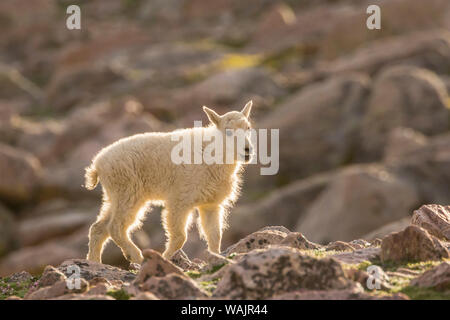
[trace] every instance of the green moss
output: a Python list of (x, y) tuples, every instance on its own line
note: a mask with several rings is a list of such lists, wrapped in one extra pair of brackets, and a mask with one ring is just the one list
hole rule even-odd
[(337, 254), (344, 252), (342, 251), (331, 250), (327, 251), (323, 248), (319, 248), (321, 249), (302, 250), (302, 252), (308, 255), (318, 258), (322, 258)]
[(112, 297), (117, 300), (129, 300), (131, 296), (127, 292), (122, 289), (118, 290), (108, 290), (106, 294)]
[(23, 281), (19, 282), (10, 282), (9, 276), (4, 278), (0, 278), (0, 300), (3, 300), (11, 296), (17, 296), (23, 298), (30, 288), (35, 285), (39, 278), (38, 277), (34, 277), (28, 280)]
[(437, 291), (431, 288), (422, 288), (414, 286), (407, 286), (403, 288), (399, 291), (399, 292), (403, 293), (410, 297), (410, 299), (417, 300), (450, 300), (450, 295), (449, 291), (445, 292), (443, 292)]
[(198, 272), (200, 271), (190, 270), (192, 271), (186, 271), (185, 274), (191, 278), (193, 279), (197, 279), (197, 278), (201, 277), (202, 273)]
[(199, 284), (207, 293), (212, 294), (212, 292), (216, 289), (218, 281), (221, 280), (218, 278), (216, 278), (210, 281), (203, 281), (199, 282)]
[(366, 271), (369, 266), (373, 264), (369, 261), (364, 261), (360, 263), (356, 266), (356, 269), (364, 271)]
[(235, 252), (231, 254), (226, 258), (230, 259), (234, 259), (235, 258), (237, 254)]
[(222, 263), (224, 264), (220, 264), (212, 267), (210, 270), (206, 271), (206, 274), (212, 274), (216, 272), (226, 265), (228, 263)]
[(394, 276), (390, 276), (389, 279), (389, 284), (391, 285), (391, 289), (387, 291), (393, 293), (399, 292), (405, 287), (409, 285), (411, 279), (407, 277)]
[(441, 264), (443, 262), (441, 261), (427, 261), (423, 262), (412, 262), (406, 263), (406, 268), (418, 271), (425, 271), (437, 266)]
[(371, 262), (379, 266), (385, 271), (395, 271), (399, 268), (405, 268), (417, 271), (425, 271), (430, 269), (442, 263), (442, 261), (432, 261), (414, 262), (406, 261), (396, 262), (390, 261), (380, 262), (382, 261), (378, 259)]
[(391, 294), (396, 293), (402, 293), (406, 295), (413, 300), (446, 300), (450, 299), (450, 292), (442, 292), (435, 290), (432, 288), (423, 288), (416, 286), (411, 286), (410, 284), (411, 278), (395, 276), (391, 276), (388, 283), (392, 286), (390, 290), (386, 291)]
[(206, 274), (213, 274), (219, 270), (227, 264), (228, 263), (224, 263), (217, 265), (208, 270), (203, 273), (198, 271), (193, 270), (187, 271), (184, 273), (188, 276), (193, 279), (197, 279)]

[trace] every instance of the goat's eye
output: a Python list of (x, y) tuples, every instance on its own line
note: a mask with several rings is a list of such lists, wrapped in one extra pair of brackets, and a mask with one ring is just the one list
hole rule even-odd
[(229, 136), (233, 135), (232, 134), (232, 130), (227, 129), (226, 131), (226, 135)]

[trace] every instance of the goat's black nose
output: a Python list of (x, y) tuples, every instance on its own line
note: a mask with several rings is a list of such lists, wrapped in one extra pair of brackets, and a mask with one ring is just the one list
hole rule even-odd
[(244, 151), (245, 149), (245, 153), (249, 154), (250, 152), (250, 148), (249, 147), (245, 147)]

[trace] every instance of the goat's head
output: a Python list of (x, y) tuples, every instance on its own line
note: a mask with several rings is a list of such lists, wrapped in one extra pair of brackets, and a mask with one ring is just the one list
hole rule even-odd
[(250, 135), (251, 125), (249, 119), (252, 106), (252, 101), (249, 101), (241, 111), (232, 111), (222, 115), (220, 115), (213, 110), (204, 106), (203, 109), (212, 124), (222, 135), (224, 143), (223, 147), (224, 157), (231, 154), (233, 161), (249, 163), (253, 154), (253, 148), (250, 139)]

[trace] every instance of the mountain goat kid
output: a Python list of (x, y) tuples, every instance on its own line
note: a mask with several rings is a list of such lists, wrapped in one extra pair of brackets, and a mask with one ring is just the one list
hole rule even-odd
[[(147, 202), (156, 201), (164, 203), (165, 209), (162, 214), (162, 219), (167, 238), (166, 247), (163, 256), (170, 259), (176, 251), (182, 248), (187, 238), (187, 230), (192, 212), (196, 208), (199, 212), (201, 235), (207, 240), (209, 252), (219, 253), (222, 234), (225, 224), (227, 210), (237, 198), (241, 180), (242, 165), (251, 161), (252, 148), (248, 134), (250, 127), (249, 117), (252, 105), (250, 100), (241, 111), (231, 111), (221, 116), (207, 107), (202, 107), (212, 124), (206, 127), (197, 127), (165, 133), (160, 132), (139, 134), (119, 140), (101, 150), (94, 158), (91, 165), (86, 168), (85, 187), (92, 191), (100, 181), (103, 189), (103, 204), (96, 221), (90, 228), (88, 260), (101, 262), (101, 255), (105, 242), (110, 238), (120, 247), (125, 258), (132, 263), (141, 263), (143, 259), (141, 251), (130, 238), (130, 233), (140, 226), (141, 217), (140, 210)], [(208, 164), (203, 161), (199, 164), (173, 163), (172, 150), (178, 143), (174, 136), (185, 138), (195, 143), (194, 137), (199, 134), (203, 137), (217, 135), (225, 142), (214, 149), (216, 159), (224, 160)], [(238, 129), (245, 131), (243, 153), (233, 146), (233, 158), (229, 161), (225, 159), (229, 151), (230, 139), (236, 138), (229, 133)], [(204, 138), (200, 141), (202, 154), (207, 143)], [(197, 151), (191, 150), (191, 157)]]

